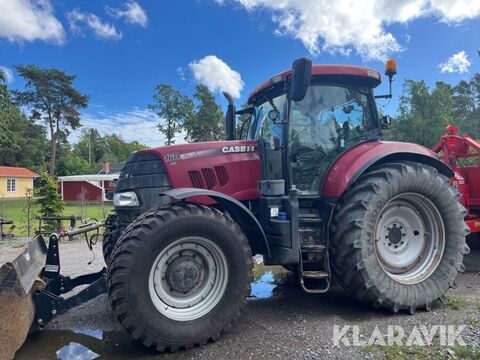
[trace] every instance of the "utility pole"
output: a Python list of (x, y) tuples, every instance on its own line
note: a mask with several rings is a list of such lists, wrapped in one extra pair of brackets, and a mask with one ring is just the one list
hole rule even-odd
[(89, 144), (88, 150), (89, 164), (90, 166), (91, 164), (91, 141), (92, 129), (90, 129), (89, 132), (89, 140), (88, 144)]

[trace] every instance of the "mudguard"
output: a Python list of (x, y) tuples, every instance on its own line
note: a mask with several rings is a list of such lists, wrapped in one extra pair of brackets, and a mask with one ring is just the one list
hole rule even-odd
[(176, 188), (161, 193), (160, 195), (165, 195), (178, 200), (181, 200), (194, 197), (203, 196), (209, 197), (215, 201), (225, 210), (229, 213), (232, 218), (241, 228), (244, 232), (252, 248), (253, 254), (263, 254), (270, 255), (268, 243), (264, 232), (258, 220), (248, 208), (240, 202), (232, 197), (219, 192), (204, 189), (192, 188)]
[(331, 202), (336, 202), (353, 182), (373, 165), (389, 162), (402, 161), (412, 161), (429, 165), (435, 168), (442, 174), (450, 178), (454, 175), (453, 171), (445, 164), (437, 158), (434, 152), (418, 144), (399, 142), (374, 141), (364, 143), (352, 148), (340, 156), (331, 167), (325, 178), (322, 188), (321, 193), (324, 198)]

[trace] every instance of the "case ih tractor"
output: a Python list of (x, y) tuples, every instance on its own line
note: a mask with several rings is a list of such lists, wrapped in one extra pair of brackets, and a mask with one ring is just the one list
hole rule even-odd
[[(236, 111), (230, 96), (226, 119), (228, 141), (175, 145), (139, 151), (132, 154), (121, 173), (114, 195), (115, 214), (107, 219), (103, 247), (107, 268), (105, 286), (103, 273), (86, 275), (79, 280), (61, 277), (52, 259), (58, 259), (55, 233), (51, 236), (43, 279), (47, 286), (36, 291), (34, 328), (45, 325), (53, 315), (99, 294), (106, 288), (115, 316), (131, 335), (146, 346), (162, 351), (175, 351), (216, 340), (237, 318), (249, 295), (252, 278), (252, 255), (262, 254), (266, 265), (281, 265), (295, 273), (302, 288), (309, 293), (328, 292), (333, 276), (356, 298), (375, 307), (413, 313), (418, 309), (428, 309), (454, 284), (458, 272), (463, 270), (463, 257), (469, 250), (465, 242), (468, 229), (464, 222), (466, 212), (448, 181), (455, 173), (428, 149), (416, 144), (380, 141), (382, 129), (388, 125), (388, 118), (379, 116), (374, 97), (388, 98), (392, 95), (374, 96), (374, 89), (382, 82), (379, 72), (363, 67), (336, 65), (312, 65), (309, 59), (297, 59), (290, 70), (281, 73), (259, 86), (249, 97), (249, 107)], [(65, 291), (81, 282), (90, 284), (90, 294), (80, 293), (72, 306), (57, 299), (61, 284), (70, 284)], [(396, 72), (395, 63), (389, 60), (386, 71), (390, 81)], [(56, 281), (44, 275), (57, 270)], [(236, 126), (236, 114), (244, 121)]]

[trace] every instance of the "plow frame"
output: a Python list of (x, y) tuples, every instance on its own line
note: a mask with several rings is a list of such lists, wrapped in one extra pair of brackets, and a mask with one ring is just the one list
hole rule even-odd
[[(106, 292), (106, 267), (102, 268), (100, 271), (71, 278), (60, 274), (60, 256), (58, 243), (60, 236), (54, 233), (50, 235), (45, 267), (41, 276), (46, 285), (44, 289), (37, 289), (34, 296), (35, 308), (35, 319), (32, 325), (32, 330), (42, 330), (55, 316), (63, 313), (70, 309), (90, 300)], [(68, 293), (80, 285), (90, 285), (73, 296), (66, 297), (61, 296)]]

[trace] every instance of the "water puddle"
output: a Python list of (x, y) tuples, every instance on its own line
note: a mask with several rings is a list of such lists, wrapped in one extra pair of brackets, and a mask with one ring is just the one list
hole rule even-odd
[[(130, 359), (141, 358), (146, 360), (159, 358), (157, 353), (144, 347), (132, 340), (131, 336), (122, 330), (112, 331), (104, 331), (100, 329), (93, 329), (73, 328), (69, 330), (46, 330), (29, 335), (25, 343), (17, 353), (15, 359), (23, 359), (27, 360), (36, 359), (86, 360), (100, 359)], [(251, 285), (251, 295), (248, 300), (255, 300), (272, 298), (281, 292), (283, 288), (282, 284), (295, 281), (293, 274), (279, 266), (265, 266), (261, 258), (255, 258), (254, 280)], [(180, 359), (191, 358), (192, 354), (186, 356), (185, 352), (170, 354), (162, 354), (161, 359)], [(77, 311), (73, 309), (69, 311)]]

